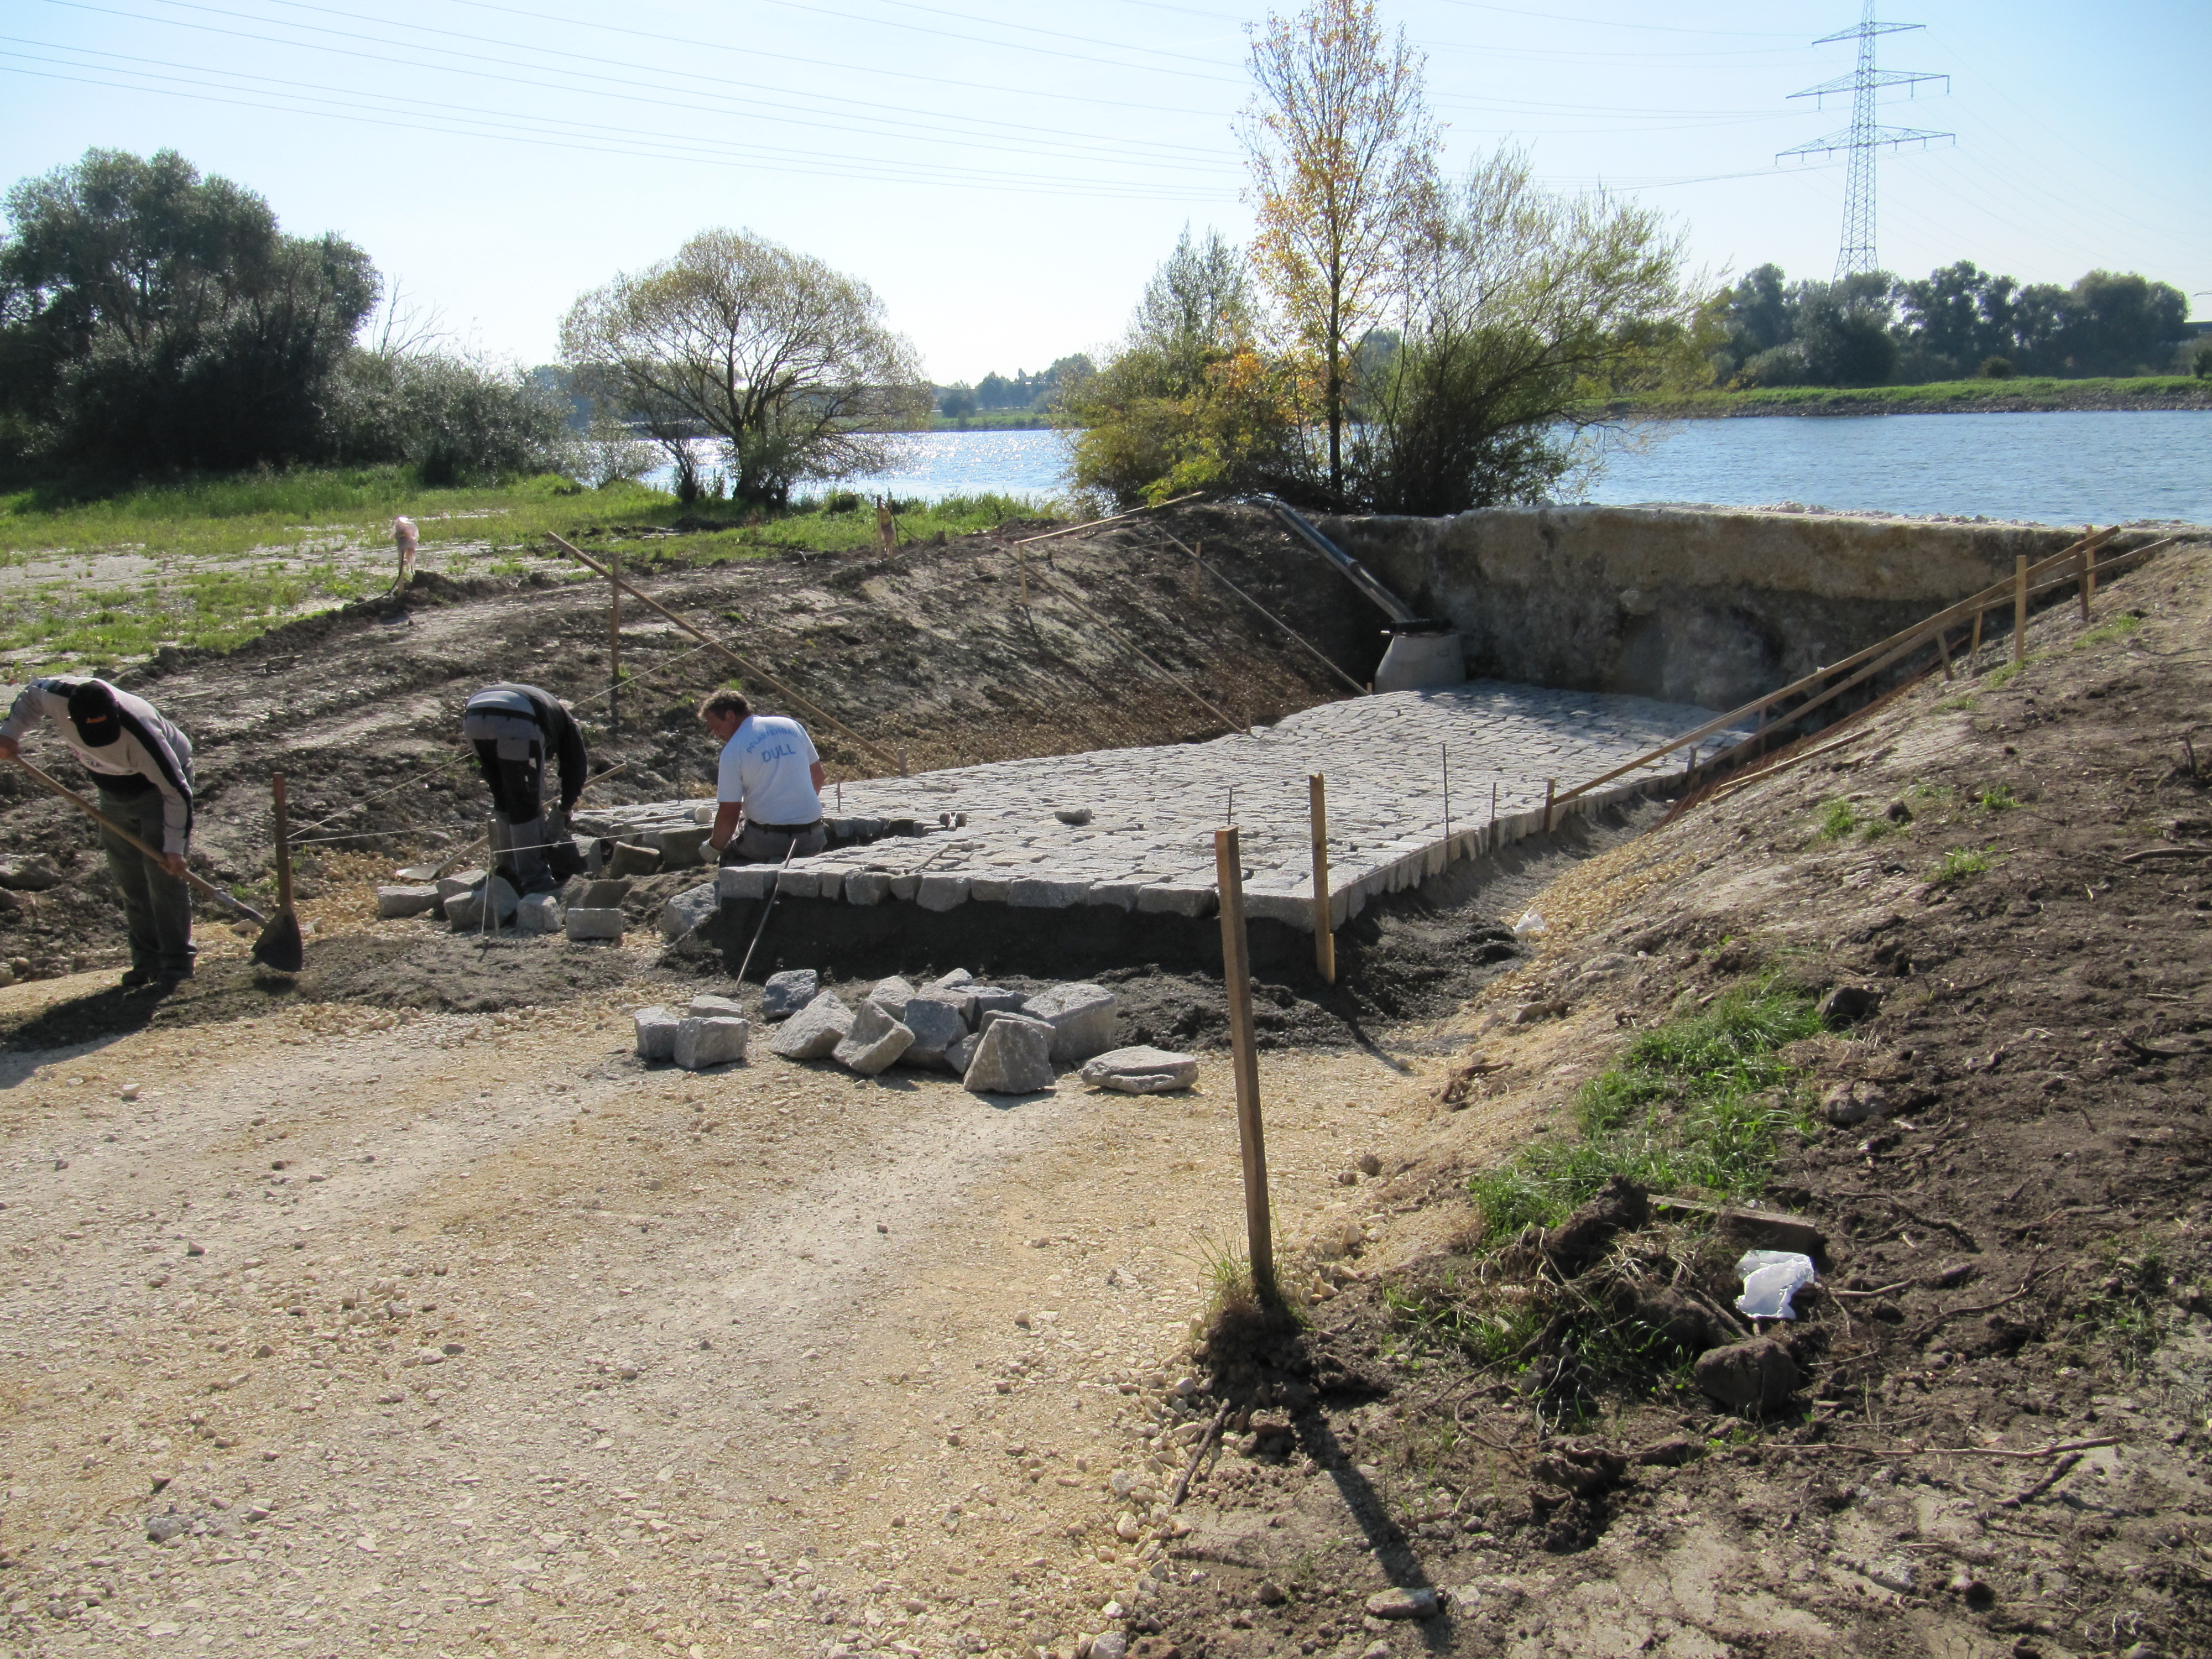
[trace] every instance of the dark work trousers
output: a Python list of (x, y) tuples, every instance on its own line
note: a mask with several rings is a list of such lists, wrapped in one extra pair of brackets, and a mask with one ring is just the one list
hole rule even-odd
[(551, 829), (542, 798), (544, 754), (542, 741), (535, 736), (524, 739), (478, 738), (474, 744), (483, 775), (494, 800), (493, 849), (500, 872), (521, 893), (547, 890), (553, 883), (546, 850)]
[(723, 851), (720, 861), (725, 865), (751, 863), (783, 863), (787, 851), (792, 857), (806, 858), (825, 850), (828, 839), (826, 825), (820, 820), (803, 829), (772, 828), (747, 821)]
[[(191, 975), (196, 951), (192, 942), (190, 890), (184, 881), (169, 874), (158, 862), (103, 825), (99, 836), (125, 913), (133, 969), (151, 975)], [(161, 792), (149, 786), (135, 795), (118, 796), (102, 787), (97, 801), (102, 815), (154, 848), (164, 845), (164, 810)]]

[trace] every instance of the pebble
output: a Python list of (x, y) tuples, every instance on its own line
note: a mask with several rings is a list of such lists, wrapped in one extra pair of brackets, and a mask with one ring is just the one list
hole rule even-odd
[(1371, 1617), (1389, 1620), (1427, 1620), (1435, 1616), (1440, 1609), (1439, 1598), (1434, 1589), (1424, 1587), (1395, 1588), (1370, 1595), (1364, 1602), (1365, 1612)]

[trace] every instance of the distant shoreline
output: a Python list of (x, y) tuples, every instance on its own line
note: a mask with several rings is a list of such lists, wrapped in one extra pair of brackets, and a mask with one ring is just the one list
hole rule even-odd
[(1605, 401), (1594, 406), (1607, 416), (1626, 418), (1683, 420), (1771, 416), (1830, 417), (1907, 414), (2002, 414), (2006, 413), (2212, 410), (2212, 380), (2180, 376), (2148, 376), (2130, 378), (1982, 380), (1860, 388), (1781, 387), (1673, 394), (1649, 394)]

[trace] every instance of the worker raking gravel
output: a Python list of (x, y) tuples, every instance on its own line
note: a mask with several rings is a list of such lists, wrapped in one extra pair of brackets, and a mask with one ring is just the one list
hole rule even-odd
[(18, 696), (0, 730), (0, 760), (17, 759), (22, 738), (38, 724), (61, 739), (97, 782), (100, 810), (105, 817), (161, 852), (154, 858), (103, 825), (100, 838), (125, 916), (132, 964), (120, 979), (124, 988), (170, 991), (193, 974), (191, 896), (183, 878), (193, 821), (192, 747), (184, 732), (145, 701), (95, 678), (54, 677), (33, 680)]

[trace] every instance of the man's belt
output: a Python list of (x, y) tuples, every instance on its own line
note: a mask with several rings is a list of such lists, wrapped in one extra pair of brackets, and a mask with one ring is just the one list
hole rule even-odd
[(759, 830), (769, 833), (794, 836), (810, 831), (822, 823), (823, 820), (819, 817), (809, 823), (798, 824), (780, 824), (751, 820), (747, 821), (745, 828)]

